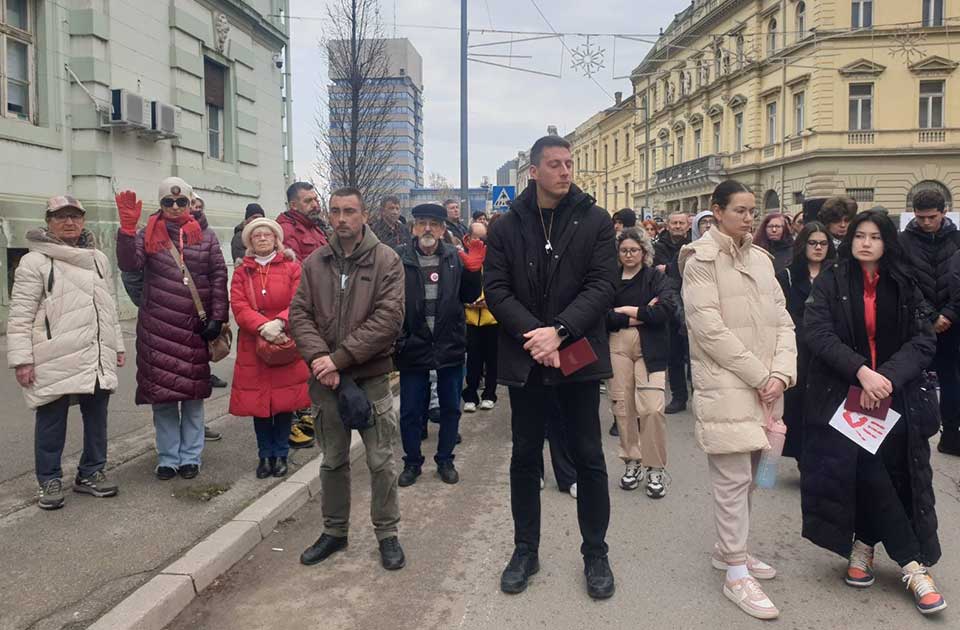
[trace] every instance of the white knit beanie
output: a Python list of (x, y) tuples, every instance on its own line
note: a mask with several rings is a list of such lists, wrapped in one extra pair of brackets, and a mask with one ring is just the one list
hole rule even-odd
[(276, 251), (283, 251), (283, 232), (281, 226), (273, 219), (263, 217), (259, 217), (252, 220), (243, 228), (241, 236), (243, 244), (246, 249), (246, 255), (253, 255), (251, 239), (252, 232), (258, 228), (265, 227), (273, 231), (277, 239), (276, 246)]

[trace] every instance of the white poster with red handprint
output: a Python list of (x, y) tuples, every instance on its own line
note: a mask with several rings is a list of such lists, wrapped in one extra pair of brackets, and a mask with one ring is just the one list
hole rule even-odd
[(885, 419), (880, 419), (868, 416), (860, 412), (847, 410), (845, 404), (841, 404), (829, 424), (852, 441), (872, 454), (875, 454), (884, 440), (902, 416), (891, 408), (888, 412)]

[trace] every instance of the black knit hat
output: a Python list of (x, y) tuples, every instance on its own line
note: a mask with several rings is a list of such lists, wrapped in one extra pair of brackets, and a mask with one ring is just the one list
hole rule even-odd
[(613, 220), (621, 222), (624, 228), (632, 228), (636, 226), (637, 220), (637, 215), (631, 208), (624, 208), (617, 212), (613, 216)]
[(430, 203), (421, 204), (413, 208), (411, 213), (414, 218), (434, 218), (441, 222), (447, 221), (447, 214), (446, 209), (441, 205)]
[(245, 220), (257, 216), (265, 216), (265, 213), (263, 209), (259, 204), (255, 203), (251, 203), (246, 206), (245, 216)]

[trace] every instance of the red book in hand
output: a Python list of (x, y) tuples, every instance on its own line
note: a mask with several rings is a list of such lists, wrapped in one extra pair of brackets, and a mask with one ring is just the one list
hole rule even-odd
[(861, 387), (851, 386), (848, 391), (847, 399), (843, 407), (849, 411), (862, 414), (876, 419), (885, 420), (892, 404), (892, 397), (888, 397), (882, 400), (877, 408), (871, 410), (867, 410), (862, 407), (860, 402), (862, 390)]
[(569, 376), (584, 367), (597, 361), (598, 358), (587, 339), (585, 337), (559, 350), (560, 370), (564, 376)]

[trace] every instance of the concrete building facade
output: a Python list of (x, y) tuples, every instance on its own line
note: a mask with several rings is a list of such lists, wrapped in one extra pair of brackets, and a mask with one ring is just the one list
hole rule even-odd
[[(8, 52), (0, 77), (0, 259), (0, 321), (5, 321), (14, 267), (26, 250), (25, 232), (43, 223), (46, 198), (67, 192), (79, 198), (87, 210), (87, 224), (103, 250), (113, 257), (117, 217), (113, 196), (117, 190), (134, 189), (144, 201), (144, 217), (158, 207), (157, 186), (162, 177), (173, 175), (185, 178), (206, 201), (208, 219), (228, 249), (233, 225), (242, 220), (245, 204), (258, 201), (272, 214), (283, 209), (285, 184), (293, 177), (289, 129), (289, 82), (288, 27), (281, 16), (288, 13), (288, 0), (65, 0), (57, 3), (34, 0), (0, 0), (0, 49)], [(128, 315), (130, 307), (121, 289), (119, 296)]]
[(573, 146), (574, 166), (574, 177), (577, 185), (594, 197), (599, 205), (612, 214), (621, 208), (633, 205), (633, 195), (635, 191), (635, 163), (636, 151), (634, 147), (635, 99), (633, 95), (623, 100), (621, 92), (616, 92), (613, 106), (596, 114), (580, 125), (567, 138)]

